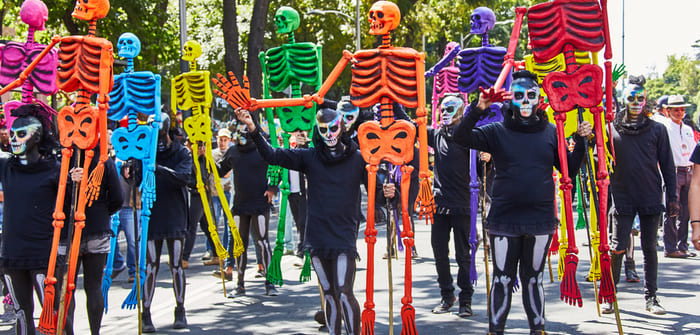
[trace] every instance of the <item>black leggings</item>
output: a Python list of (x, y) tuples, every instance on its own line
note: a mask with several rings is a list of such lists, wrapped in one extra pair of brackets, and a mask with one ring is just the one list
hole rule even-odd
[[(658, 262), (658, 257), (656, 247), (658, 227), (660, 222), (661, 214), (654, 215), (639, 215), (640, 221), (640, 228), (641, 246), (644, 257), (644, 265), (645, 297), (655, 296), (658, 288), (657, 282)], [(618, 251), (626, 250), (630, 244), (631, 235), (631, 231), (634, 219), (634, 215), (625, 215), (615, 214), (612, 223), (612, 235), (610, 244), (612, 249)], [(619, 271), (619, 268), (612, 271)]]
[[(83, 285), (86, 297), (87, 314), (91, 332), (91, 334), (95, 335), (100, 333), (101, 322), (104, 312), (104, 298), (102, 292), (102, 285), (104, 268), (108, 254), (99, 254), (87, 253), (78, 257), (77, 267), (76, 269), (74, 283), (77, 283), (78, 274), (82, 263), (83, 273)], [(73, 296), (66, 312), (65, 334), (73, 335), (73, 324), (75, 308), (75, 302), (77, 295), (74, 290)], [(54, 300), (60, 303), (58, 298)]]
[(503, 332), (511, 304), (513, 287), (516, 279), (516, 272), (519, 265), (519, 277), (523, 289), (522, 294), (523, 306), (526, 312), (531, 331), (544, 330), (545, 323), (544, 316), (543, 270), (546, 257), (552, 237), (551, 235), (526, 235), (514, 237), (494, 235), (490, 235), (491, 253), (494, 266), (491, 289), (489, 319), (489, 332)]
[(155, 290), (157, 274), (159, 269), (160, 259), (163, 243), (165, 240), (168, 251), (169, 257), (169, 265), (173, 279), (173, 286), (177, 307), (183, 307), (185, 296), (185, 288), (186, 280), (184, 270), (182, 267), (182, 259), (184, 246), (182, 237), (178, 239), (154, 240), (148, 240), (147, 248), (146, 267), (146, 279), (144, 285), (143, 305), (145, 310), (150, 309)]
[(236, 260), (238, 280), (237, 285), (244, 286), (244, 276), (247, 263), (247, 255), (249, 240), (249, 234), (252, 232), (255, 243), (260, 249), (262, 254), (261, 258), (265, 276), (271, 257), (271, 248), (268, 240), (269, 222), (269, 213), (257, 215), (244, 215), (236, 216), (235, 220), (239, 225), (239, 231), (245, 250)]
[(341, 320), (344, 319), (347, 333), (354, 335), (360, 335), (360, 307), (358, 302), (353, 293), (353, 288), (356, 270), (356, 265), (355, 260), (350, 258), (345, 254), (341, 254), (333, 258), (320, 258), (314, 255), (310, 258), (324, 294), (326, 321), (331, 335), (341, 335)]
[(32, 289), (34, 289), (41, 303), (43, 304), (44, 298), (44, 282), (46, 269), (39, 270), (5, 269), (5, 278), (8, 289), (14, 304), (17, 321), (15, 328), (17, 335), (32, 335), (36, 333), (33, 317), (34, 309), (34, 301), (32, 295)]

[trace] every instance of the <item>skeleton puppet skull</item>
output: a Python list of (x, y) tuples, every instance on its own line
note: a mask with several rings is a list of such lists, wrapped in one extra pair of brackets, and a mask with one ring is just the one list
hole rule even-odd
[(359, 113), (359, 107), (353, 105), (348, 97), (343, 97), (337, 106), (337, 109), (342, 115), (345, 126), (345, 131), (350, 131), (357, 120)]
[(45, 22), (48, 18), (48, 8), (42, 1), (38, 0), (26, 0), (22, 5), (20, 11), (20, 16), (22, 21), (31, 27), (33, 27), (38, 30), (45, 30)]
[(513, 95), (512, 104), (519, 108), (520, 117), (524, 119), (531, 118), (539, 103), (540, 90), (535, 79), (527, 77), (521, 77), (516, 79), (512, 82), (511, 89)]
[(483, 34), (487, 33), (494, 27), (495, 23), (495, 15), (493, 11), (489, 8), (485, 7), (479, 7), (474, 10), (471, 16), (470, 22), (471, 26), (470, 34)]
[(119, 38), (117, 45), (118, 49), (118, 53), (120, 57), (127, 58), (134, 58), (139, 55), (141, 49), (141, 45), (140, 41), (137, 36), (131, 33), (127, 32), (122, 34)]
[(317, 130), (324, 142), (329, 147), (334, 147), (338, 142), (344, 128), (342, 113), (340, 113), (335, 110), (327, 108), (322, 108), (317, 113), (317, 125), (316, 123)]
[(77, 0), (72, 16), (77, 19), (88, 21), (100, 19), (105, 17), (109, 11), (110, 7), (110, 2), (107, 0)]
[(33, 150), (38, 144), (41, 138), (42, 126), (39, 120), (32, 116), (28, 117), (21, 117), (14, 120), (10, 133), (10, 141), (13, 154), (19, 156), (25, 155), (29, 151)]
[(397, 5), (388, 1), (377, 1), (371, 6), (369, 14), (370, 34), (375, 35), (386, 35), (399, 26), (401, 18), (401, 14)]
[(277, 28), (277, 34), (287, 34), (292, 33), (299, 27), (300, 23), (300, 17), (297, 11), (291, 7), (283, 6), (278, 9), (275, 15), (275, 24)]
[(193, 62), (202, 55), (202, 49), (200, 43), (191, 40), (186, 42), (183, 48), (183, 54), (182, 59), (189, 62)]
[(464, 113), (465, 103), (461, 96), (457, 94), (446, 94), (442, 101), (440, 105), (441, 115), (441, 125), (444, 127), (450, 126), (456, 124), (460, 120), (463, 113)]

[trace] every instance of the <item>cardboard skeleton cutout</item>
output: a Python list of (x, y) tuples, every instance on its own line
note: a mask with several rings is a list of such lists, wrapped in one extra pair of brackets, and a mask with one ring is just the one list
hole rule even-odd
[[(114, 87), (109, 96), (112, 103), (108, 112), (108, 116), (111, 120), (118, 121), (127, 118), (127, 127), (121, 127), (114, 130), (111, 141), (118, 159), (122, 161), (133, 159), (142, 161), (142, 175), (140, 187), (142, 208), (141, 213), (141, 237), (138, 259), (139, 273), (130, 293), (122, 304), (122, 308), (135, 308), (140, 300), (137, 293), (142, 286), (146, 276), (146, 256), (148, 229), (152, 205), (155, 201), (155, 170), (158, 134), (161, 123), (161, 115), (160, 111), (161, 101), (161, 76), (150, 72), (134, 72), (134, 58), (139, 55), (141, 48), (140, 40), (133, 33), (124, 33), (119, 38), (117, 45), (119, 56), (127, 59), (126, 71), (114, 77)], [(139, 113), (149, 118), (147, 122), (139, 122), (138, 117)], [(109, 286), (103, 286), (103, 291), (107, 291)]]
[[(376, 175), (379, 163), (383, 160), (399, 166), (403, 175), (409, 175), (414, 168), (406, 164), (413, 158), (413, 148), (416, 130), (412, 123), (404, 120), (395, 120), (393, 114), (393, 101), (407, 107), (416, 109), (420, 150), (420, 167), (421, 189), (416, 203), (420, 208), (419, 213), (431, 219), (434, 208), (431, 183), (428, 177), (427, 141), (424, 81), (424, 55), (412, 49), (392, 46), (390, 32), (399, 25), (401, 15), (398, 6), (388, 1), (378, 1), (371, 6), (369, 14), (370, 34), (382, 36), (382, 43), (378, 49), (362, 50), (352, 53), (344, 50), (342, 58), (316, 94), (294, 99), (272, 99), (258, 100), (249, 96), (247, 77), (241, 85), (234, 76), (224, 82), (220, 80), (216, 84), (223, 90), (219, 94), (233, 106), (253, 110), (258, 108), (288, 106), (312, 106), (314, 102), (321, 103), (325, 95), (348, 63), (352, 62), (352, 84), (350, 89), (351, 101), (356, 107), (370, 107), (379, 102), (381, 106), (380, 121), (368, 121), (359, 126), (358, 135), (362, 156), (368, 163), (368, 221), (365, 233), (368, 246), (367, 284), (365, 309), (362, 313), (362, 331), (366, 334), (374, 334), (374, 262), (374, 247), (377, 231), (374, 226), (374, 208)], [(405, 287), (401, 314), (404, 334), (416, 334), (415, 311), (412, 305), (411, 253), (406, 251)], [(403, 178), (401, 185), (402, 205), (404, 228), (401, 235), (407, 251), (414, 245), (412, 229), (408, 217), (408, 190), (411, 178)]]
[[(31, 62), (35, 60), (46, 46), (35, 41), (34, 37), (35, 31), (45, 29), (44, 25), (48, 17), (48, 10), (45, 4), (39, 0), (25, 0), (20, 9), (20, 19), (29, 26), (27, 39), (25, 43), (11, 41), (4, 45), (0, 45), (0, 85), (9, 85), (19, 77), (23, 70), (27, 68)], [(36, 66), (35, 71), (31, 71), (22, 86), (22, 101), (10, 101), (4, 105), (4, 109), (7, 128), (11, 128), (13, 119), (12, 111), (23, 104), (34, 103), (41, 104), (48, 113), (57, 114), (54, 110), (39, 100), (34, 99), (33, 92), (35, 88), (41, 94), (50, 95), (55, 93), (58, 89), (55, 81), (58, 56), (56, 49), (49, 48), (46, 56), (40, 59)], [(0, 102), (0, 111), (2, 107)]]
[(432, 127), (437, 129), (439, 122), (438, 106), (441, 98), (446, 94), (459, 92), (458, 84), (459, 68), (455, 66), (454, 59), (461, 49), (457, 42), (449, 42), (446, 46), (443, 58), (434, 66), (425, 73), (426, 78), (434, 76), (433, 84), (432, 107)]
[[(217, 255), (220, 260), (220, 268), (223, 266), (223, 261), (228, 257), (228, 253), (219, 239), (201, 172), (201, 168), (206, 168), (214, 179), (217, 193), (222, 203), (222, 207), (228, 221), (234, 241), (233, 257), (238, 257), (245, 250), (238, 230), (231, 213), (227, 199), (224, 194), (216, 164), (213, 158), (211, 141), (212, 137), (211, 120), (209, 114), (209, 110), (212, 100), (208, 71), (198, 71), (196, 61), (201, 55), (201, 45), (195, 41), (187, 41), (184, 46), (182, 59), (190, 63), (190, 71), (179, 75), (172, 79), (171, 99), (173, 111), (182, 110), (191, 110), (192, 115), (184, 120), (184, 128), (192, 144), (193, 160), (196, 169), (197, 189), (202, 200), (205, 216), (207, 220), (210, 234), (214, 242)], [(201, 167), (197, 156), (198, 148), (201, 144), (205, 145), (206, 167)], [(223, 280), (223, 269), (221, 271)]]
[[(605, 45), (605, 64), (606, 108), (610, 113), (612, 109), (612, 65), (609, 60), (612, 56), (607, 18), (607, 0), (602, 0), (600, 4), (596, 1), (584, 0), (557, 0), (531, 7), (528, 14), (531, 42), (535, 61), (544, 62), (564, 51), (566, 66), (565, 72), (553, 72), (547, 75), (543, 82), (544, 90), (550, 98), (551, 107), (557, 112), (555, 116), (559, 141), (559, 153), (562, 170), (561, 187), (564, 192), (567, 233), (569, 240), (565, 258), (566, 264), (564, 276), (561, 286), (562, 299), (571, 304), (582, 305), (581, 295), (575, 277), (578, 250), (575, 243), (573, 228), (570, 190), (572, 186), (568, 174), (566, 161), (563, 124), (566, 118), (566, 112), (575, 108), (589, 108), (594, 115), (595, 134), (603, 134), (603, 109), (599, 105), (602, 99), (603, 71), (596, 65), (577, 65), (573, 48), (585, 51), (598, 51)], [(599, 159), (598, 163), (599, 209), (600, 247), (601, 288), (598, 301), (615, 302), (615, 295), (610, 266), (609, 246), (607, 242), (607, 174), (606, 159)], [(596, 146), (600, 156), (606, 152), (603, 136), (596, 136)]]

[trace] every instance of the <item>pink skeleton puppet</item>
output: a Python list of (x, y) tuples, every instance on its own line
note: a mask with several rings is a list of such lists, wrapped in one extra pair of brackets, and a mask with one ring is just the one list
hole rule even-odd
[[(537, 62), (547, 61), (563, 51), (566, 61), (566, 72), (553, 72), (544, 77), (543, 86), (555, 115), (562, 172), (561, 187), (564, 192), (564, 199), (567, 223), (568, 246), (565, 258), (566, 265), (561, 286), (561, 299), (571, 304), (583, 305), (575, 274), (578, 260), (572, 220), (571, 195), (572, 184), (567, 172), (566, 155), (561, 154), (567, 149), (564, 140), (564, 121), (569, 110), (589, 108), (594, 115), (594, 119), (598, 157), (605, 157), (605, 150), (603, 131), (603, 109), (600, 105), (602, 99), (603, 70), (597, 65), (578, 65), (575, 58), (574, 49), (595, 52), (605, 47), (606, 88), (612, 88), (612, 66), (609, 60), (612, 56), (607, 17), (607, 1), (583, 0), (557, 0), (530, 7), (528, 14), (528, 22), (533, 54)], [(600, 302), (615, 302), (615, 295), (610, 266), (609, 246), (607, 242), (607, 221), (608, 173), (605, 159), (598, 159), (597, 184), (599, 191), (599, 210), (600, 246), (601, 290), (598, 298)], [(612, 114), (612, 89), (606, 89), (606, 109)]]
[[(458, 85), (459, 68), (455, 66), (454, 58), (455, 58), (461, 49), (457, 42), (449, 42), (446, 46), (443, 58), (434, 66), (424, 73), (426, 78), (435, 77), (433, 81), (432, 108), (432, 123), (431, 125), (434, 129), (438, 127), (439, 114), (438, 114), (440, 99), (447, 93), (455, 93), (459, 92)], [(465, 102), (467, 98), (465, 95)]]
[[(23, 70), (47, 47), (35, 41), (34, 36), (35, 30), (45, 30), (44, 22), (48, 19), (48, 8), (41, 0), (25, 0), (20, 9), (20, 19), (29, 26), (27, 41), (23, 43), (19, 42), (8, 42), (5, 46), (0, 45), (0, 85), (4, 86), (8, 85), (18, 78)], [(39, 100), (34, 99), (33, 94), (34, 87), (40, 94), (49, 95), (56, 93), (57, 87), (55, 78), (58, 60), (57, 50), (51, 48), (48, 54), (37, 65), (34, 71), (30, 73), (22, 86), (22, 101), (10, 101), (4, 105), (6, 124), (7, 128), (10, 128), (14, 119), (11, 112), (22, 104), (36, 103), (41, 105), (43, 109), (52, 114), (57, 114), (54, 110)], [(2, 106), (0, 102), (0, 111)]]

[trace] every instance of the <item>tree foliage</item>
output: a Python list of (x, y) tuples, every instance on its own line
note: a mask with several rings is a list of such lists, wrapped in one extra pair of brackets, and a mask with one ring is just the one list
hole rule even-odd
[(685, 100), (694, 105), (686, 109), (689, 115), (695, 116), (696, 107), (700, 100), (700, 60), (685, 56), (670, 55), (667, 59), (668, 66), (661, 78), (653, 79), (649, 80), (646, 85), (648, 98), (656, 100), (663, 95), (671, 95), (676, 94), (683, 95)]

